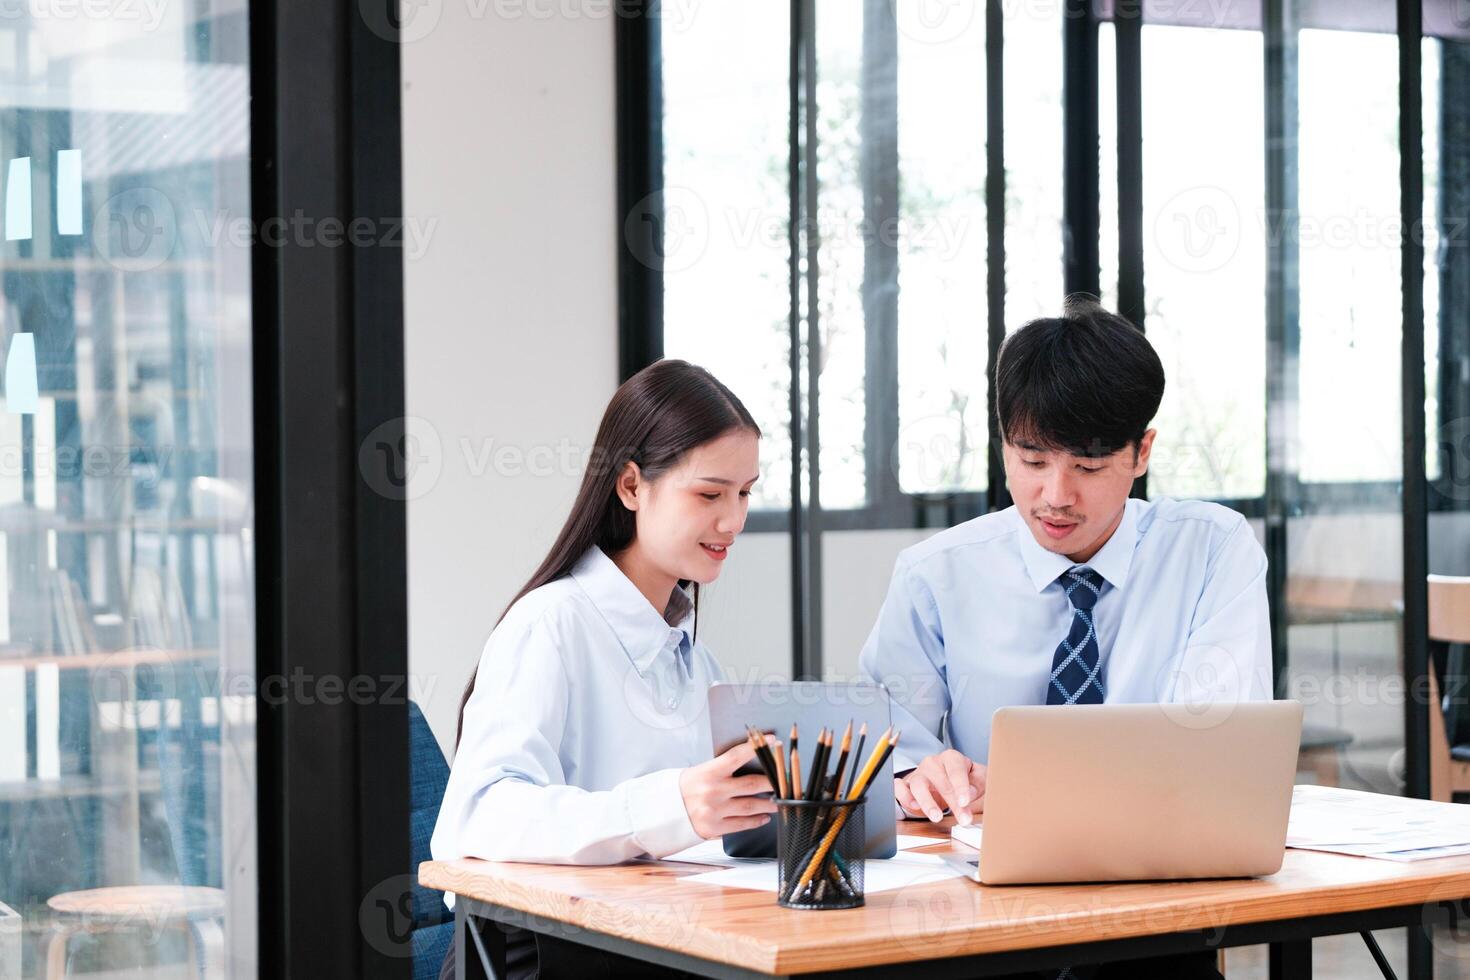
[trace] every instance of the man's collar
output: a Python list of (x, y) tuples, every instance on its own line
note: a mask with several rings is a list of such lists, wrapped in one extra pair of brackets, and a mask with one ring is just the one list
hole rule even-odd
[[(1117, 590), (1125, 585), (1137, 541), (1138, 521), (1137, 506), (1131, 499), (1125, 502), (1122, 519), (1102, 548), (1089, 561), (1082, 563), (1096, 571)], [(1021, 553), (1032, 583), (1038, 593), (1057, 580), (1062, 573), (1077, 564), (1064, 555), (1047, 550), (1037, 542), (1027, 521), (1016, 507), (1015, 518), (1020, 527), (1019, 537)]]
[(682, 588), (674, 588), (662, 617), (633, 583), (599, 547), (593, 546), (580, 558), (569, 574), (591, 600), (621, 643), (630, 659), (640, 672), (646, 671), (660, 652), (673, 644), (681, 632), (685, 641), (692, 646), (693, 602)]

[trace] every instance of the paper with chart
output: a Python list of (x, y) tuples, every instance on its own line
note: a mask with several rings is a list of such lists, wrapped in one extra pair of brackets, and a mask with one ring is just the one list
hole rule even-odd
[(1311, 785), (1295, 786), (1286, 840), (1287, 847), (1324, 851), (1399, 861), (1410, 861), (1470, 853), (1470, 806)]

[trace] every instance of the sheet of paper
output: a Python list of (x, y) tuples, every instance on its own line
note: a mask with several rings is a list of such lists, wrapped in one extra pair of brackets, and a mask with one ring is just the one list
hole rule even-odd
[(664, 861), (675, 861), (683, 863), (704, 864), (719, 866), (731, 866), (743, 863), (760, 863), (768, 859), (737, 858), (726, 855), (723, 849), (723, 841), (718, 838), (706, 840), (692, 847), (663, 858)]
[[(863, 872), (865, 893), (873, 893), (962, 876), (962, 872), (939, 856), (900, 852), (895, 858), (883, 860), (866, 860)], [(777, 892), (777, 870), (775, 861), (745, 862), (735, 867), (685, 876), (681, 881), (765, 891)]]
[(1303, 785), (1294, 788), (1287, 838), (1288, 847), (1405, 861), (1470, 853), (1470, 807), (1331, 787)]
[(982, 826), (978, 824), (972, 824), (968, 826), (954, 826), (951, 831), (951, 836), (954, 841), (977, 850), (981, 848)]
[(943, 839), (913, 835), (897, 834), (897, 848), (902, 851), (943, 843)]

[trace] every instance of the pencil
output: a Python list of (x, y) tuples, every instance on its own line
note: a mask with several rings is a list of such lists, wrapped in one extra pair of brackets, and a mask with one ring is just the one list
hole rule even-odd
[(772, 749), (775, 761), (778, 780), (779, 798), (787, 799), (788, 786), (786, 774), (786, 763), (782, 744), (773, 734), (767, 736), (768, 744)]
[(779, 782), (774, 766), (774, 761), (765, 745), (763, 735), (747, 725), (747, 738), (755, 754), (757, 762), (765, 773), (772, 787), (773, 792), (779, 792)]
[(847, 781), (847, 796), (853, 795), (853, 783), (857, 783), (857, 760), (863, 757), (863, 743), (867, 741), (867, 721), (863, 721), (863, 726), (857, 736), (857, 751), (853, 755), (853, 775)]
[(794, 723), (791, 730), (790, 764), (791, 768), (789, 786), (793, 799), (798, 800), (802, 799), (800, 763), (798, 744), (798, 732), (797, 727)]
[(824, 726), (820, 731), (814, 753), (806, 787), (805, 797), (810, 800), (818, 800), (822, 789), (825, 773), (825, 764), (830, 745), (829, 735)]
[(834, 798), (840, 794), (842, 781), (851, 746), (852, 732), (852, 723), (850, 720), (844, 733), (840, 748), (832, 793)]
[(791, 722), (791, 758), (786, 759), (786, 791), (792, 794), (785, 799), (790, 799), (797, 794), (797, 777), (795, 777), (795, 771), (791, 768), (797, 760), (797, 723)]

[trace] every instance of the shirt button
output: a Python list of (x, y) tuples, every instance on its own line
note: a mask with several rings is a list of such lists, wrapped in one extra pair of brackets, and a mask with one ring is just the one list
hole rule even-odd
[(666, 706), (670, 709), (674, 709), (677, 705), (677, 699), (673, 698), (669, 698), (666, 702)]

